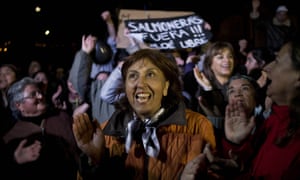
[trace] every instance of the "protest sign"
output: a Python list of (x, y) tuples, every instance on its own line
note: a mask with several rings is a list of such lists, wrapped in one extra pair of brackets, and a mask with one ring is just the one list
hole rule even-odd
[(135, 19), (125, 20), (124, 22), (126, 27), (129, 31), (131, 36), (140, 41), (144, 42), (149, 48), (160, 49), (173, 49), (194, 48), (199, 46), (208, 42), (212, 36), (211, 32), (204, 28), (205, 21), (197, 15), (187, 15), (189, 16), (184, 16), (168, 18)]
[[(126, 9), (121, 9), (118, 14), (119, 14), (118, 19), (118, 24), (117, 43), (117, 47), (120, 48), (124, 48), (129, 47), (130, 43), (128, 39), (124, 34), (125, 23), (123, 22), (126, 20), (135, 19), (146, 19), (163, 18), (176, 17), (189, 15), (193, 15), (194, 13), (195, 12), (187, 11), (171, 11), (151, 10), (144, 10)], [(142, 48), (147, 48), (147, 47), (143, 42), (139, 42), (139, 46)]]

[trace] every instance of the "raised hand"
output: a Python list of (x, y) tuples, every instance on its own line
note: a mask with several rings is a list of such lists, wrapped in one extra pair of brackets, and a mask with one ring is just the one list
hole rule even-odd
[(226, 158), (219, 157), (214, 154), (211, 149), (210, 144), (206, 144), (206, 145), (203, 151), (207, 158), (210, 163), (210, 167), (208, 167), (214, 171), (219, 172), (219, 173), (223, 171), (225, 172), (229, 170), (240, 170), (242, 166), (243, 165), (238, 164), (238, 156), (236, 155), (231, 151), (229, 151), (228, 158), (224, 159)]
[(111, 15), (109, 11), (105, 11), (101, 13), (101, 18), (105, 21), (111, 21)]
[(82, 42), (81, 49), (88, 54), (89, 54), (95, 49), (96, 45), (97, 37), (90, 34), (88, 35), (83, 35), (82, 38)]
[(63, 90), (61, 85), (60, 84), (57, 88), (57, 90), (52, 96), (52, 102), (54, 105), (54, 107), (62, 110), (66, 110), (67, 109), (67, 105), (65, 101), (61, 101), (59, 98), (60, 94), (61, 96), (62, 90)]
[(227, 105), (225, 115), (225, 132), (226, 138), (234, 143), (239, 144), (250, 135), (255, 126), (254, 116), (247, 118), (247, 117), (243, 103), (239, 102), (233, 102)]
[(204, 154), (197, 155), (194, 159), (187, 163), (181, 175), (181, 179), (183, 180), (187, 180), (202, 179), (206, 179), (207, 177), (207, 165), (206, 158)]
[(196, 64), (202, 59), (197, 55), (189, 55), (186, 60), (186, 65), (188, 63), (192, 63)]
[(78, 115), (85, 113), (86, 113), (90, 106), (88, 103), (84, 103), (80, 105), (74, 109), (73, 114), (72, 113), (73, 118)]
[(193, 68), (194, 76), (199, 85), (201, 85), (204, 90), (207, 91), (212, 90), (212, 87), (210, 82), (203, 73), (199, 71), (198, 67), (195, 67)]
[(74, 121), (73, 124), (73, 131), (78, 147), (95, 163), (99, 163), (104, 152), (105, 148), (105, 141), (104, 136), (100, 127), (97, 121), (95, 119), (92, 123), (86, 113), (81, 113), (83, 114), (78, 114), (73, 116)]

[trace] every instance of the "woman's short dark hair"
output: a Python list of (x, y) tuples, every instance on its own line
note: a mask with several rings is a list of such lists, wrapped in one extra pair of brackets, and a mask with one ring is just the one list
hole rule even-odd
[[(228, 84), (232, 83), (230, 82), (237, 79), (244, 79), (246, 80), (253, 86), (255, 94), (255, 99), (257, 103), (260, 103), (260, 100), (262, 97), (260, 93), (260, 89), (261, 89), (259, 85), (255, 79), (250, 76), (241, 74), (236, 74), (232, 76), (231, 76), (228, 82)], [(265, 104), (260, 104), (263, 105)]]
[[(179, 69), (177, 65), (174, 61), (170, 60), (164, 53), (159, 51), (160, 50), (148, 49), (142, 49), (127, 57), (122, 67), (122, 74), (123, 82), (125, 83), (128, 70), (133, 64), (139, 61), (148, 60), (160, 69), (163, 73), (167, 81), (168, 80), (170, 84), (168, 91), (168, 95), (164, 97), (163, 96), (162, 105), (164, 107), (171, 107), (177, 104), (181, 101), (183, 100), (182, 95), (182, 88), (181, 83), (179, 77), (180, 76)], [(123, 98), (126, 98), (127, 107), (129, 107), (128, 105), (128, 101), (126, 97)]]

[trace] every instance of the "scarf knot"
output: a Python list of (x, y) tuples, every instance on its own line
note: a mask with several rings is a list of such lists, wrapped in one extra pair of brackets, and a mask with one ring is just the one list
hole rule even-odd
[(152, 126), (154, 122), (156, 122), (157, 121), (159, 116), (165, 111), (162, 107), (156, 114), (152, 119), (146, 119), (143, 123), (143, 121), (137, 119), (135, 115), (134, 114), (134, 119), (129, 122), (127, 126), (127, 134), (125, 142), (125, 148), (127, 153), (128, 153), (131, 147), (133, 139), (137, 141), (138, 142), (142, 142), (145, 151), (147, 155), (153, 157), (157, 157), (159, 153), (160, 149), (160, 145), (158, 140), (156, 131), (156, 127)]

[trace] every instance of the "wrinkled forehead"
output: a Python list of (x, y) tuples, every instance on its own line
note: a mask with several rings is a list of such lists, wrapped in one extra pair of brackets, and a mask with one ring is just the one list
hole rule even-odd
[(251, 85), (251, 82), (245, 78), (240, 77), (242, 78), (233, 79), (230, 81), (229, 86), (234, 84), (237, 85), (247, 84)]
[(129, 70), (132, 69), (137, 69), (147, 67), (158, 67), (150, 60), (152, 59), (146, 58), (141, 58), (143, 59), (139, 59), (135, 62), (128, 68)]

